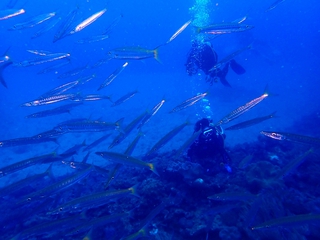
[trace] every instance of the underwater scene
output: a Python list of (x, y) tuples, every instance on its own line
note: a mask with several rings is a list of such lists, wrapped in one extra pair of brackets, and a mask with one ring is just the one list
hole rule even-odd
[(1, 239), (90, 239), (127, 240), (132, 239), (175, 240), (223, 240), (320, 239), (320, 94), (320, 47), (320, 3), (315, 0), (306, 1), (278, 0), (220, 0), (133, 1), (117, 0), (0, 0), (0, 156), (0, 227)]

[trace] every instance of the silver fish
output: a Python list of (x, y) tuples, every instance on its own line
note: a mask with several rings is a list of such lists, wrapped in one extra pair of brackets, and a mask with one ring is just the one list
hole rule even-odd
[(74, 107), (81, 105), (83, 103), (73, 103), (65, 105), (52, 109), (43, 111), (42, 111), (31, 114), (25, 117), (28, 118), (41, 118), (56, 115), (66, 113), (70, 113), (70, 110)]
[(264, 93), (259, 97), (252, 100), (248, 102), (244, 105), (239, 107), (220, 120), (216, 125), (219, 125), (227, 123), (237, 118), (255, 106), (269, 96), (269, 94), (266, 86)]
[(298, 215), (295, 215), (287, 216), (269, 220), (260, 224), (251, 227), (252, 230), (254, 230), (266, 228), (270, 228), (287, 227), (285, 228), (292, 227), (301, 226), (309, 223), (313, 224), (320, 221), (320, 214), (302, 214)]
[(67, 188), (73, 185), (90, 174), (94, 169), (93, 165), (88, 168), (84, 170), (74, 174), (73, 175), (41, 189), (24, 197), (23, 199), (17, 202), (17, 204), (20, 204), (29, 202), (54, 195), (54, 194)]
[(107, 100), (111, 101), (111, 97), (109, 96), (100, 95), (96, 94), (87, 94), (89, 95), (85, 95), (80, 98), (81, 101), (94, 101), (103, 100)]
[(255, 118), (250, 120), (239, 123), (226, 128), (224, 129), (227, 130), (236, 130), (246, 128), (255, 125), (264, 121), (275, 117), (275, 113), (277, 112), (274, 112), (266, 116), (262, 117)]
[(58, 60), (67, 58), (71, 56), (70, 53), (50, 53), (52, 54), (42, 55), (34, 59), (22, 61), (23, 62), (18, 62), (14, 63), (14, 66), (23, 67), (33, 66), (41, 64)]
[(96, 152), (97, 155), (102, 157), (105, 159), (109, 160), (126, 165), (130, 165), (143, 168), (147, 168), (152, 171), (157, 175), (159, 175), (155, 167), (155, 164), (142, 161), (141, 160), (124, 154), (113, 152)]
[(68, 71), (59, 75), (58, 77), (59, 79), (66, 78), (70, 77), (75, 76), (81, 73), (86, 69), (88, 68), (88, 64), (87, 64), (84, 66), (78, 67)]
[(98, 91), (112, 83), (116, 77), (126, 68), (124, 67), (127, 67), (129, 63), (127, 62), (125, 62), (121, 67), (117, 69), (110, 75), (108, 77), (100, 86), (98, 89)]
[(159, 103), (154, 106), (150, 113), (149, 113), (144, 117), (140, 123), (137, 128), (139, 129), (151, 119), (151, 117), (155, 115), (163, 105), (165, 103), (165, 99), (162, 99)]
[(81, 39), (76, 42), (80, 44), (91, 43), (101, 41), (102, 41), (109, 38), (109, 35), (107, 34), (100, 34), (102, 35), (97, 35)]
[(38, 74), (44, 74), (50, 72), (55, 71), (60, 68), (67, 65), (71, 62), (69, 59), (66, 59), (66, 61), (62, 61), (62, 62), (48, 67), (38, 72)]
[(19, 30), (27, 28), (31, 28), (48, 20), (55, 16), (56, 14), (55, 12), (51, 12), (53, 13), (42, 14), (32, 18), (25, 22), (20, 23), (16, 24), (11, 28), (8, 30)]
[(283, 132), (264, 131), (261, 131), (260, 133), (268, 137), (278, 140), (283, 140), (301, 143), (317, 146), (320, 146), (320, 139), (318, 138), (311, 137), (302, 135), (295, 134)]
[(0, 20), (4, 20), (20, 15), (25, 13), (25, 10), (23, 9), (7, 9), (3, 10), (0, 10)]
[(54, 43), (59, 40), (67, 36), (68, 34), (69, 29), (72, 24), (77, 13), (79, 8), (77, 6), (76, 8), (70, 11), (64, 20), (63, 20), (54, 36), (53, 43)]
[(146, 157), (147, 158), (153, 155), (154, 154), (162, 147), (167, 143), (175, 136), (185, 127), (190, 124), (187, 121), (186, 122), (176, 127), (159, 140), (151, 149), (147, 152)]
[[(130, 212), (123, 212), (125, 213), (121, 213), (109, 215), (97, 218), (94, 218), (89, 221), (87, 221), (79, 226), (75, 228), (71, 229), (73, 230), (69, 232), (65, 235), (67, 236), (81, 233), (82, 232), (87, 231), (87, 230), (101, 226), (108, 225), (108, 223), (116, 221), (120, 219), (122, 219), (128, 216), (130, 216)], [(90, 237), (86, 237), (83, 239), (91, 239)]]
[(120, 48), (114, 49), (109, 51), (108, 54), (111, 59), (133, 60), (140, 60), (149, 58), (153, 58), (160, 62), (158, 55), (158, 48), (152, 49), (152, 50), (139, 47), (122, 47), (124, 48)]
[(0, 176), (2, 177), (8, 174), (10, 174), (37, 164), (47, 162), (52, 162), (56, 160), (58, 160), (57, 156), (55, 152), (52, 152), (52, 153), (36, 157), (34, 157), (21, 161), (17, 162), (7, 166), (0, 169)]
[(43, 137), (33, 136), (35, 137), (30, 137), (18, 138), (6, 140), (0, 140), (0, 148), (4, 147), (8, 147), (21, 146), (23, 145), (36, 144), (51, 141), (56, 142), (53, 136), (49, 138), (47, 137)]
[(108, 149), (110, 149), (119, 144), (128, 136), (131, 132), (139, 123), (142, 119), (146, 116), (147, 112), (144, 112), (141, 114), (131, 122), (120, 132), (118, 136), (117, 135), (109, 146)]
[(193, 20), (190, 20), (188, 21), (174, 33), (171, 37), (166, 43), (167, 44), (174, 40), (177, 36), (181, 34), (190, 24), (192, 21)]
[(51, 178), (53, 178), (52, 167), (52, 163), (47, 170), (45, 172), (28, 177), (21, 180), (13, 183), (0, 189), (0, 197), (3, 197), (8, 195), (18, 190), (42, 179), (47, 176), (48, 176)]
[(277, 7), (279, 4), (284, 2), (286, 0), (277, 0), (269, 6), (267, 10), (266, 8), (266, 12), (270, 11)]
[(132, 187), (126, 189), (116, 190), (105, 191), (92, 194), (81, 197), (75, 199), (65, 203), (59, 206), (51, 212), (50, 213), (50, 214), (66, 212), (78, 212), (89, 208), (98, 207), (104, 205), (108, 203), (108, 200), (113, 199), (124, 197), (130, 194), (135, 195), (137, 195), (136, 185)]
[(84, 149), (83, 151), (88, 151), (93, 148), (95, 147), (107, 139), (111, 136), (111, 134), (107, 134), (100, 138), (90, 144), (85, 148)]
[(187, 107), (191, 106), (202, 99), (206, 96), (207, 96), (208, 92), (203, 92), (205, 93), (199, 94), (184, 101), (180, 104), (173, 108), (169, 113), (172, 113), (177, 112), (186, 108)]
[(54, 130), (60, 131), (65, 133), (70, 132), (98, 132), (112, 130), (119, 129), (121, 126), (123, 119), (122, 117), (121, 119), (115, 122), (109, 122), (89, 120), (86, 119), (82, 120), (72, 120), (63, 122), (54, 127)]
[[(135, 139), (129, 145), (124, 153), (126, 155), (131, 156), (137, 144), (141, 137), (141, 136), (145, 135), (143, 133), (139, 132)], [(118, 171), (121, 167), (122, 165), (121, 163), (117, 163), (115, 167), (113, 169), (108, 175), (108, 178), (106, 182), (105, 188), (107, 188), (110, 184), (112, 180), (114, 180), (116, 175)]]
[(213, 24), (208, 26), (196, 28), (198, 33), (215, 34), (224, 34), (238, 32), (249, 30), (253, 28), (254, 28), (254, 26), (245, 24), (230, 22), (232, 23), (223, 23)]
[(80, 84), (80, 81), (78, 80), (74, 80), (76, 81), (69, 82), (61, 85), (47, 92), (40, 96), (41, 98), (45, 98), (50, 97), (56, 95), (60, 95), (69, 90), (73, 88), (79, 84)]
[(49, 23), (34, 34), (33, 34), (31, 38), (33, 38), (33, 39), (38, 37), (49, 31), (56, 26), (56, 25), (61, 19), (61, 17), (58, 18)]
[(123, 96), (117, 100), (112, 103), (114, 104), (110, 105), (113, 107), (121, 104), (128, 100), (138, 93), (138, 91), (136, 90), (132, 92), (130, 92), (128, 93)]
[(221, 60), (208, 71), (215, 71), (223, 65), (227, 63), (231, 60), (236, 56), (247, 50), (252, 48), (252, 45), (251, 44), (247, 46), (232, 53), (227, 56)]
[(70, 31), (70, 34), (73, 34), (82, 30), (94, 22), (100, 17), (108, 10), (106, 9), (104, 9), (92, 15), (77, 25), (74, 29)]
[(44, 98), (40, 98), (23, 104), (20, 106), (32, 107), (30, 106), (35, 106), (46, 105), (55, 103), (63, 101), (76, 99), (78, 96), (78, 94), (74, 94), (70, 93), (71, 94), (65, 94), (49, 96)]

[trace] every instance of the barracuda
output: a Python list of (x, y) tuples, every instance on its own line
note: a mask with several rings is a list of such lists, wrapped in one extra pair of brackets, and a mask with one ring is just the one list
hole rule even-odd
[(154, 172), (157, 175), (159, 175), (156, 170), (155, 166), (153, 163), (149, 163), (142, 161), (141, 160), (124, 154), (113, 152), (96, 152), (96, 154), (104, 158), (105, 159), (109, 160), (126, 165), (130, 165), (143, 168), (147, 168)]
[(16, 203), (17, 204), (21, 204), (26, 203), (40, 199), (46, 197), (48, 197), (73, 185), (90, 174), (90, 172), (94, 170), (94, 166), (92, 164), (90, 167), (73, 175), (41, 189), (24, 197), (24, 198)]
[(4, 176), (8, 174), (13, 173), (31, 166), (41, 163), (47, 162), (51, 162), (55, 161), (59, 159), (56, 154), (56, 152), (54, 152), (52, 153), (40, 156), (27, 159), (16, 163), (12, 164), (0, 169), (0, 177)]
[(64, 212), (77, 212), (88, 209), (93, 208), (95, 208), (103, 205), (108, 204), (108, 200), (113, 199), (115, 199), (127, 196), (131, 194), (137, 196), (138, 196), (137, 193), (136, 186), (135, 186), (125, 189), (117, 190), (113, 190), (100, 192), (93, 194), (77, 198), (59, 206), (57, 208), (47, 214), (56, 214)]
[(69, 93), (71, 94), (64, 94), (51, 96), (43, 98), (40, 98), (36, 100), (22, 104), (21, 106), (31, 107), (32, 106), (37, 106), (50, 104), (59, 102), (69, 100), (75, 99), (78, 95), (79, 94), (73, 94)]

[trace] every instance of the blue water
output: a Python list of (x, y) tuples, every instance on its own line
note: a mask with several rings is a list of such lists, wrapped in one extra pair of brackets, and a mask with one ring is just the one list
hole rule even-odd
[[(260, 130), (286, 132), (320, 138), (319, 90), (320, 22), (318, 15), (320, 8), (318, 1), (284, 1), (270, 11), (265, 11), (274, 1), (210, 1), (206, 0), (170, 1), (82, 1), (17, 0), (14, 9), (24, 8), (27, 13), (5, 20), (0, 20), (0, 55), (6, 52), (14, 63), (36, 58), (29, 50), (71, 53), (71, 63), (48, 74), (37, 74), (43, 69), (56, 63), (46, 63), (28, 67), (9, 66), (2, 72), (8, 88), (0, 86), (0, 141), (32, 136), (51, 129), (63, 121), (82, 118), (110, 122), (124, 118), (124, 127), (145, 111), (149, 110), (163, 99), (167, 100), (161, 109), (142, 129), (144, 135), (139, 141), (132, 155), (141, 159), (159, 139), (175, 127), (187, 121), (191, 123), (158, 151), (158, 156), (147, 160), (157, 165), (159, 176), (145, 169), (127, 166), (122, 168), (114, 181), (107, 189), (125, 189), (137, 184), (140, 198), (130, 196), (107, 202), (104, 206), (87, 210), (87, 221), (106, 215), (133, 210), (131, 216), (92, 228), (92, 239), (120, 239), (138, 231), (140, 224), (154, 208), (169, 197), (170, 201), (149, 223), (146, 229), (147, 239), (319, 239), (319, 221), (315, 220), (296, 228), (289, 224), (287, 228), (279, 227), (252, 231), (250, 227), (271, 219), (292, 215), (319, 213), (319, 192), (316, 180), (320, 160), (316, 153), (308, 155), (304, 163), (283, 179), (272, 182), (274, 177), (287, 163), (305, 153), (311, 146), (270, 139), (261, 135)], [(46, 215), (49, 211), (66, 202), (78, 197), (102, 191), (107, 177), (95, 172), (67, 189), (51, 194), (44, 200), (18, 206), (14, 205), (25, 196), (74, 173), (78, 170), (55, 161), (52, 169), (55, 180), (38, 181), (12, 194), (4, 196), (0, 217), (1, 226), (0, 231), (5, 240), (22, 233), (20, 237), (24, 239), (68, 239), (83, 238), (90, 228), (83, 232), (69, 236), (70, 228), (61, 225), (45, 232), (23, 233), (27, 229), (39, 224), (78, 215), (81, 220), (80, 213), (66, 213), (56, 216)], [(175, 151), (193, 134), (193, 125), (200, 119), (206, 117), (216, 122), (238, 107), (263, 94), (266, 84), (270, 93), (269, 97), (235, 121), (237, 123), (277, 111), (276, 117), (249, 128), (226, 132), (225, 146), (232, 160), (230, 173), (221, 167), (218, 157), (212, 156), (212, 168), (206, 169), (200, 161), (190, 161), (186, 155), (175, 157)], [(226, 22), (231, 22), (246, 16), (245, 24), (255, 26), (251, 30), (219, 36), (210, 41), (220, 60), (233, 52), (252, 44), (252, 49), (245, 51), (234, 58), (247, 72), (239, 76), (230, 69), (227, 78), (232, 87), (225, 87), (219, 82), (209, 85), (205, 80), (203, 71), (191, 77), (186, 73), (185, 64), (192, 40), (199, 38), (193, 25)], [(99, 94), (111, 96), (113, 101), (127, 93), (137, 89), (137, 95), (117, 107), (112, 107), (109, 100), (86, 102), (69, 113), (42, 118), (24, 118), (30, 114), (63, 105), (58, 103), (35, 107), (20, 107), (24, 103), (34, 100), (55, 87), (91, 74), (96, 76), (93, 80), (76, 88), (78, 94)], [(69, 133), (58, 137), (57, 141), (1, 148), (0, 168), (26, 159), (56, 151), (59, 155), (76, 144), (84, 143), (89, 144), (106, 134), (106, 132), (88, 133)], [(32, 35), (51, 20), (31, 28), (9, 31), (13, 25), (44, 13), (54, 12), (63, 19), (77, 5), (79, 9), (74, 24), (107, 7), (107, 12), (84, 30), (53, 43), (53, 38), (60, 24), (41, 36), (33, 39)], [(159, 62), (152, 58), (132, 61), (110, 85), (97, 92), (97, 88), (113, 72), (124, 64), (125, 60), (112, 59), (96, 68), (90, 68), (100, 60), (108, 58), (107, 52), (115, 48), (132, 46), (153, 49), (166, 42), (189, 18), (195, 21), (170, 43), (159, 48)], [(210, 201), (206, 197), (223, 192), (248, 192), (262, 196), (259, 210), (254, 214), (251, 224), (246, 224), (255, 201), (242, 201), (231, 209), (212, 214), (207, 213), (215, 207), (230, 203)], [(0, 186), (4, 187), (17, 181), (45, 171), (50, 164), (38, 164), (0, 178)], [(93, 153), (99, 151), (108, 151), (108, 147), (120, 131), (110, 131), (111, 136), (103, 143), (92, 149), (88, 163), (103, 167), (111, 172), (114, 165)], [(81, 39), (101, 34), (110, 23), (121, 15), (121, 19), (112, 30), (108, 39), (97, 42), (82, 44), (76, 42)], [(194, 105), (176, 113), (169, 114), (170, 110), (185, 100), (208, 90), (208, 96)], [(110, 151), (123, 153), (139, 132), (135, 128), (126, 139)], [(90, 66), (78, 76), (60, 79), (59, 74), (86, 65)], [(246, 169), (238, 168), (239, 162), (249, 154), (253, 154), (253, 159)], [(65, 161), (81, 162), (87, 152), (81, 150)], [(10, 1), (4, 0), (0, 2), (0, 9), (6, 9)], [(24, 209), (32, 210), (23, 215)]]

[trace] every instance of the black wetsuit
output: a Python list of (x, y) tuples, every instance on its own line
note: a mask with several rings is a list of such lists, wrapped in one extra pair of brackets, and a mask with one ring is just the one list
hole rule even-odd
[(213, 68), (218, 62), (218, 58), (217, 54), (213, 49), (209, 42), (201, 43), (195, 41), (192, 43), (192, 47), (188, 54), (187, 61), (185, 65), (186, 66), (186, 70), (189, 76), (197, 74), (199, 69), (203, 71), (206, 75), (206, 81), (211, 84), (220, 80), (221, 83), (226, 86), (231, 87), (231, 86), (226, 79), (226, 76), (228, 72), (229, 66), (238, 74), (242, 74), (246, 71), (232, 59), (231, 61), (226, 63), (222, 69), (216, 68), (218, 69), (213, 70)]
[(203, 167), (210, 167), (209, 165), (217, 164), (213, 162), (214, 159), (218, 159), (228, 167), (230, 163), (230, 158), (224, 147), (224, 142), (225, 136), (222, 131), (221, 127), (210, 126), (211, 121), (205, 118), (198, 121), (195, 126), (195, 132), (200, 131), (201, 132), (198, 138), (190, 147), (187, 154), (189, 158), (193, 161), (200, 162), (201, 165), (208, 165)]

